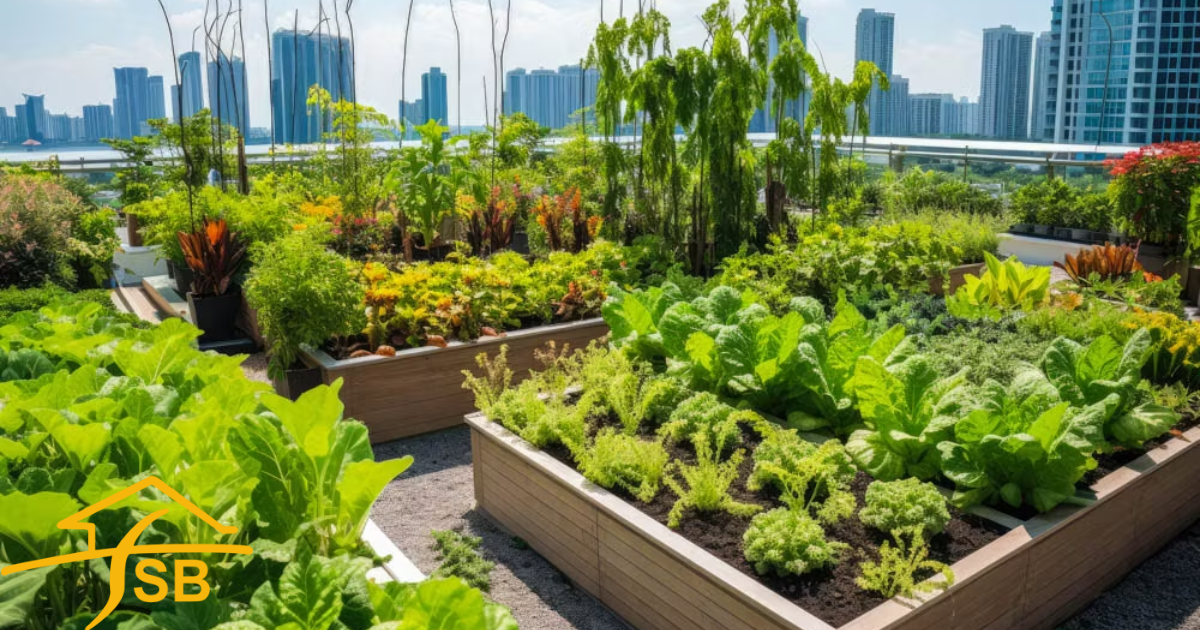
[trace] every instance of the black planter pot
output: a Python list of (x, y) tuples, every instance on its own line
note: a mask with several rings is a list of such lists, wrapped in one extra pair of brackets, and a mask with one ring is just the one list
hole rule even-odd
[(227, 294), (218, 296), (197, 296), (192, 292), (187, 292), (187, 299), (193, 322), (203, 333), (199, 340), (202, 343), (229, 341), (237, 338), (236, 321), (242, 302), (240, 289), (236, 287)]
[(190, 268), (185, 264), (181, 265), (172, 261), (168, 261), (168, 267), (171, 276), (174, 280), (174, 285), (178, 295), (185, 296), (191, 292), (191, 286), (194, 278), (194, 274)]
[(1052, 235), (1055, 239), (1068, 241), (1073, 240), (1073, 232), (1071, 229), (1059, 228), (1052, 228)]
[(1011, 226), (1009, 232), (1015, 234), (1030, 234), (1033, 230), (1033, 224), (1019, 223)]
[(1040, 236), (1050, 236), (1052, 232), (1052, 227), (1050, 226), (1035, 224), (1033, 227), (1033, 234)]
[(514, 231), (512, 240), (510, 244), (509, 249), (519, 254), (528, 255), (530, 251), (529, 236), (527, 232), (522, 229), (519, 229)]
[(320, 368), (301, 367), (287, 370), (284, 380), (273, 379), (273, 384), (278, 394), (291, 400), (295, 401), (303, 394), (323, 384)]

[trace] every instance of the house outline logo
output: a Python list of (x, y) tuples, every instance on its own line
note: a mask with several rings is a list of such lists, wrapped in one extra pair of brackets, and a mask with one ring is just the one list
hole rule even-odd
[[(7, 576), (27, 570), (106, 557), (112, 557), (110, 569), (110, 595), (104, 607), (86, 629), (90, 630), (115, 610), (124, 597), (127, 561), (130, 554), (227, 553), (246, 555), (254, 554), (252, 548), (246, 545), (220, 544), (182, 544), (136, 545), (137, 539), (155, 521), (168, 513), (166, 508), (149, 514), (130, 529), (114, 549), (96, 549), (96, 525), (82, 521), (152, 486), (165, 494), (171, 499), (221, 534), (230, 535), (237, 533), (238, 528), (221, 524), (159, 478), (150, 476), (58, 522), (57, 526), (61, 531), (80, 530), (87, 532), (88, 550), (8, 566), (0, 570), (0, 576)], [(204, 579), (207, 575), (207, 566), (201, 560), (179, 559), (175, 561), (175, 601), (201, 601), (208, 596), (210, 589)], [(145, 572), (144, 567), (154, 567), (160, 573), (165, 572), (165, 565), (158, 559), (142, 559), (136, 567), (136, 575), (146, 583), (159, 586), (157, 592), (150, 594), (141, 586), (134, 589), (139, 600), (154, 603), (166, 597), (168, 590), (165, 578)], [(182, 587), (187, 584), (199, 585), (201, 590), (199, 594), (185, 594)], [(184, 575), (186, 568), (197, 568), (197, 575)]]

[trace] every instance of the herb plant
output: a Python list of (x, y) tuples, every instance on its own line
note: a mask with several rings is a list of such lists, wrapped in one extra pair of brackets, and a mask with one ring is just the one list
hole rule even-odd
[(772, 485), (780, 494), (780, 498), (790, 509), (814, 514), (821, 523), (831, 524), (850, 516), (856, 507), (856, 499), (849, 489), (855, 475), (854, 466), (839, 441), (830, 440), (818, 446), (804, 440), (793, 430), (764, 425), (764, 439), (754, 453), (754, 467), (747, 483), (747, 488), (754, 492)]
[(495, 566), (494, 562), (486, 560), (478, 551), (482, 543), (482, 538), (472, 536), (449, 530), (435, 531), (429, 533), (434, 540), (434, 547), (438, 554), (439, 566), (431, 575), (432, 578), (458, 578), (471, 587), (486, 592), (490, 591), (491, 581), (491, 573)]
[(669, 457), (660, 441), (651, 441), (617, 432), (607, 427), (601, 430), (586, 448), (577, 448), (574, 452), (580, 473), (586, 478), (603, 487), (610, 489), (618, 488), (627, 491), (642, 502), (650, 502), (659, 493)]
[[(919, 527), (901, 532), (895, 538), (895, 546), (886, 541), (879, 547), (880, 560), (863, 562), (860, 566), (862, 574), (856, 581), (859, 586), (865, 590), (877, 592), (887, 598), (899, 596), (910, 598), (919, 593), (937, 592), (953, 586), (954, 574), (946, 564), (928, 559), (929, 550), (923, 533)], [(941, 575), (943, 579), (939, 581), (923, 581), (917, 574), (930, 572)]]
[[(674, 528), (678, 526), (686, 510), (690, 509), (699, 512), (724, 512), (741, 517), (749, 517), (763, 510), (757, 505), (738, 502), (729, 494), (729, 488), (738, 477), (739, 469), (744, 457), (744, 450), (735, 451), (728, 460), (721, 462), (719, 453), (709, 443), (708, 439), (701, 435), (695, 441), (697, 456), (697, 465), (688, 465), (678, 462), (669, 466), (663, 482), (679, 497), (668, 515), (668, 526)], [(676, 478), (676, 472), (682, 479)]]

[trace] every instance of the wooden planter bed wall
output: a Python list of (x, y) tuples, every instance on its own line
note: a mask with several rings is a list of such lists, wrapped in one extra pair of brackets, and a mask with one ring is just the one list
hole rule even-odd
[[(672, 531), (623, 500), (585, 480), (581, 475), (479, 414), (466, 418), (471, 427), (475, 489), (478, 506), (500, 525), (521, 538), (579, 585), (639, 630), (833, 630), (830, 626)], [(893, 599), (841, 627), (848, 630), (1049, 630), (1078, 611), (1200, 517), (1200, 428), (1195, 428), (1094, 484), (1097, 502), (1085, 508), (1066, 506), (1021, 523), (1003, 536), (953, 565), (956, 581), (952, 587), (918, 602)]]
[(465, 414), (475, 411), (474, 394), (463, 388), (463, 370), (477, 371), (476, 355), (498, 351), (501, 345), (508, 345), (508, 363), (517, 380), (523, 380), (532, 368), (541, 368), (533, 353), (552, 341), (560, 347), (567, 343), (573, 348), (582, 348), (610, 331), (601, 318), (584, 321), (552, 325), (512, 332), (503, 337), (485, 338), (467, 343), (453, 343), (447, 348), (426, 347), (400, 351), (393, 357), (369, 357), (339, 361), (322, 351), (306, 351), (301, 358), (304, 363), (320, 370), (322, 383), (331, 384), (340, 377), (344, 380), (341, 396), (347, 417), (361, 421), (369, 427), (371, 443), (379, 443), (460, 425)]

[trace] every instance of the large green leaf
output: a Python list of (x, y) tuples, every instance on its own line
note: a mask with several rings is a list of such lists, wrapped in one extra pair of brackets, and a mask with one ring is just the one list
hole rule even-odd
[(303, 394), (298, 400), (294, 402), (280, 396), (269, 394), (263, 396), (262, 403), (277, 416), (294, 441), (312, 458), (324, 457), (329, 451), (335, 425), (343, 418), (344, 406), (338, 397), (343, 381), (339, 379), (330, 386), (320, 386)]
[(57, 523), (79, 511), (81, 507), (69, 494), (46, 492), (28, 495), (17, 492), (0, 496), (0, 549), (4, 556), (1, 560), (14, 564), (56, 556), (59, 552), (58, 548), (66, 533), (57, 527)]
[[(25, 571), (4, 577), (0, 577), (0, 628), (29, 627), (27, 623), (28, 613), (35, 603), (38, 593), (44, 585), (49, 574), (59, 567), (49, 566)], [(0, 568), (8, 567), (10, 563), (0, 562)]]
[(388, 484), (411, 466), (413, 459), (409, 456), (383, 462), (359, 461), (348, 464), (345, 468), (342, 478), (337, 485), (339, 495), (338, 518), (338, 535), (343, 546), (351, 547), (360, 536), (369, 514), (371, 506), (379, 495)]
[(480, 592), (467, 586), (463, 581), (457, 578), (427, 580), (419, 585), (404, 607), (400, 630), (490, 630), (484, 599)]

